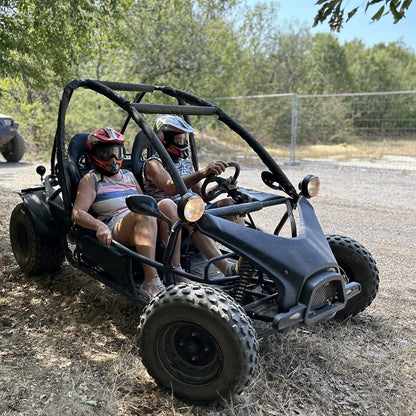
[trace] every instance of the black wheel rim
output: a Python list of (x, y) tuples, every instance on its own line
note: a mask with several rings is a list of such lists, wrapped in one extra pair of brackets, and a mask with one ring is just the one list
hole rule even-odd
[(174, 322), (164, 327), (160, 332), (157, 345), (159, 358), (171, 376), (184, 383), (194, 385), (202, 385), (217, 379), (223, 367), (223, 359), (221, 351), (218, 344), (214, 338), (210, 333), (200, 326), (189, 322)]

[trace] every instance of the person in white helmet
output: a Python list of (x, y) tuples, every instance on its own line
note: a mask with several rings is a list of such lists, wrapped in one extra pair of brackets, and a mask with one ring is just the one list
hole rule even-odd
[[(154, 130), (168, 152), (172, 159), (187, 188), (192, 191), (200, 195), (201, 191), (202, 181), (211, 174), (219, 175), (224, 172), (227, 167), (227, 163), (221, 160), (213, 161), (203, 168), (197, 171), (194, 170), (192, 163), (188, 158), (189, 154), (189, 149), (188, 134), (195, 130), (179, 116), (167, 115), (161, 115), (155, 121), (154, 126)], [(170, 197), (173, 201), (178, 202), (180, 197), (172, 178), (164, 167), (159, 157), (156, 155), (146, 160), (143, 167), (142, 174), (144, 192), (152, 196), (158, 201)], [(222, 255), (215, 241), (199, 232), (192, 229), (190, 231), (192, 240), (196, 246), (204, 256), (209, 259)], [(215, 261), (215, 265), (227, 276), (235, 274), (235, 263), (231, 262), (226, 259)], [(219, 207), (235, 203), (231, 198), (224, 198), (214, 204)]]
[[(166, 245), (169, 231), (167, 224), (159, 219), (131, 212), (125, 202), (126, 196), (143, 193), (133, 174), (129, 170), (120, 169), (125, 156), (124, 135), (111, 128), (105, 127), (95, 131), (87, 137), (88, 158), (95, 167), (80, 180), (72, 212), (72, 220), (80, 226), (95, 231), (97, 239), (108, 247), (113, 239), (126, 246), (135, 246), (136, 251), (142, 255), (154, 260), (156, 243), (158, 239)], [(142, 295), (149, 298), (154, 296), (166, 289), (155, 268), (142, 262), (144, 274), (144, 281), (139, 290)], [(177, 220), (177, 209), (175, 204), (169, 199), (164, 198), (158, 203), (159, 209), (172, 220)], [(172, 260), (174, 267), (180, 267), (180, 254), (178, 245)], [(96, 214), (97, 218), (89, 213), (90, 208)], [(181, 276), (176, 276), (176, 281), (181, 281)]]

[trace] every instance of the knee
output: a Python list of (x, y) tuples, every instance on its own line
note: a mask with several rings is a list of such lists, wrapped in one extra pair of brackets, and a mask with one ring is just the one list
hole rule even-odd
[(234, 202), (232, 198), (225, 198), (220, 200), (219, 199), (217, 206), (219, 207), (223, 207), (227, 206), (234, 205)]
[(135, 212), (134, 217), (135, 226), (137, 226), (141, 228), (147, 228), (151, 229), (153, 228), (157, 228), (157, 218), (141, 214), (136, 214)]
[(176, 219), (177, 215), (177, 206), (175, 202), (170, 199), (167, 198), (162, 200), (158, 203), (159, 210), (169, 217), (171, 219)]

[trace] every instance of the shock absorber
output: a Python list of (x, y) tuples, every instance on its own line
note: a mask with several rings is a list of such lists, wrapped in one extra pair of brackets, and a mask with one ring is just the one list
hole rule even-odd
[(254, 272), (254, 268), (250, 262), (244, 258), (240, 257), (237, 264), (237, 270), (239, 275), (239, 279), (237, 280), (236, 285), (234, 289), (234, 297), (238, 303), (243, 303), (246, 296), (246, 291), (251, 281), (252, 276)]

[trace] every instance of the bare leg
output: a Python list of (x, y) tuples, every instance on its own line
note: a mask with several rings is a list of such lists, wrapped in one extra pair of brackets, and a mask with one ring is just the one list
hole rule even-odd
[[(234, 200), (231, 198), (225, 198), (220, 200), (219, 200), (217, 204), (218, 207), (222, 207), (229, 206), (234, 204)], [(227, 220), (238, 223), (241, 225), (244, 225), (244, 218), (241, 216), (238, 216), (234, 217), (226, 217)]]
[[(117, 223), (113, 230), (113, 238), (120, 243), (126, 246), (135, 246), (137, 252), (142, 255), (154, 260), (157, 235), (157, 223), (156, 218), (130, 212)], [(158, 276), (157, 270), (153, 267), (142, 262), (144, 273), (144, 278), (147, 282)]]
[[(177, 220), (177, 205), (172, 200), (168, 199), (162, 199), (158, 204), (160, 211), (166, 215), (170, 219), (174, 222)], [(164, 245), (166, 247), (169, 236), (169, 226), (166, 222), (161, 219), (158, 219), (158, 228), (159, 232), (158, 234), (158, 238)], [(178, 237), (174, 253), (172, 259), (172, 263), (174, 267), (180, 267), (180, 251), (181, 233)]]
[[(202, 254), (208, 259), (215, 257), (223, 255), (222, 254), (214, 240), (201, 233), (198, 231), (193, 232), (193, 229), (189, 227), (188, 229), (191, 234), (192, 241)], [(229, 261), (226, 259), (221, 259), (213, 263), (225, 274)]]
[[(194, 232), (192, 228), (189, 227), (188, 230), (191, 234), (192, 240), (195, 245), (204, 256), (209, 259), (222, 255), (215, 241), (203, 234), (198, 231)], [(225, 274), (227, 269), (230, 264), (230, 262), (226, 259), (222, 259), (213, 263)], [(222, 207), (232, 205), (235, 203), (231, 198), (225, 198), (218, 201), (217, 206)], [(234, 217), (227, 217), (228, 220), (241, 224), (245, 223), (242, 217), (232, 218)]]

